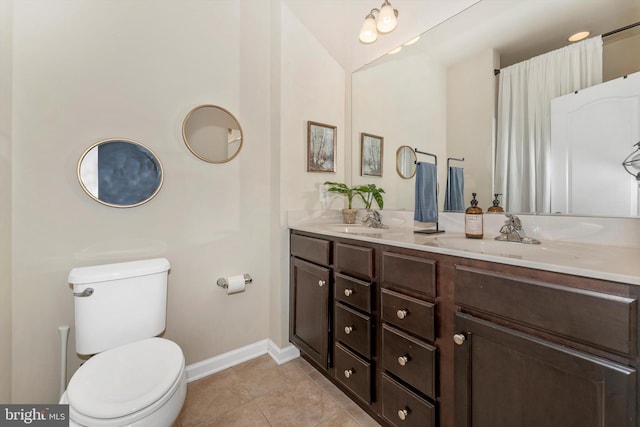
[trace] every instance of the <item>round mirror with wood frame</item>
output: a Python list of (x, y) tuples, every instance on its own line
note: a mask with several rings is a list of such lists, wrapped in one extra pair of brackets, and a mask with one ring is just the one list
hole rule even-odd
[(242, 148), (243, 142), (243, 132), (238, 120), (228, 111), (221, 107), (206, 104), (195, 107), (187, 114), (183, 122), (182, 129), (183, 139), (190, 152), (203, 161), (211, 163), (225, 163), (236, 157)]
[(397, 172), (401, 177), (405, 179), (409, 179), (414, 177), (416, 172), (416, 165), (417, 157), (414, 150), (410, 146), (404, 145), (398, 148), (396, 152), (396, 168)]

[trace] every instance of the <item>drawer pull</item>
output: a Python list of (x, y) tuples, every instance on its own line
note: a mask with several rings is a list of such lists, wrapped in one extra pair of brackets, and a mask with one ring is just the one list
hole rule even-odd
[(455, 334), (453, 337), (454, 342), (458, 345), (462, 345), (465, 342), (466, 338), (464, 334)]
[(409, 314), (407, 310), (403, 309), (399, 310), (398, 310), (396, 314), (399, 319), (403, 319)]
[(399, 365), (401, 366), (405, 366), (408, 363), (409, 359), (407, 356), (399, 356), (397, 360)]
[(326, 281), (324, 280), (319, 280), (318, 284), (321, 288), (322, 287), (326, 284)]
[(354, 330), (352, 326), (346, 326), (344, 329), (345, 334), (349, 335), (353, 330)]
[(344, 293), (346, 297), (348, 297), (352, 295), (353, 294), (353, 290), (348, 288), (344, 290)]
[(399, 409), (397, 414), (399, 419), (403, 421), (408, 417), (409, 413), (407, 409), (401, 409), (400, 411)]
[(355, 372), (351, 369), (349, 369), (344, 371), (344, 375), (346, 378), (350, 378)]

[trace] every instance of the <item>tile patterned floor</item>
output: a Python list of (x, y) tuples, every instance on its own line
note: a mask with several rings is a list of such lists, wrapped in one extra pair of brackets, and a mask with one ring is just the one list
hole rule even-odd
[(232, 427), (236, 426), (249, 427), (304, 427), (371, 427), (379, 425), (334, 385), (302, 358), (298, 358), (279, 366), (273, 360), (270, 356), (266, 355), (188, 384), (186, 401), (182, 411), (173, 427), (212, 427), (217, 426)]

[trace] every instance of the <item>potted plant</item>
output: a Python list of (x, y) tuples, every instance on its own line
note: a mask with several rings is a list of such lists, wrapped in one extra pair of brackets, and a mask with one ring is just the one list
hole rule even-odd
[(362, 200), (367, 210), (370, 210), (374, 199), (381, 210), (383, 207), (383, 196), (384, 190), (372, 184), (350, 187), (343, 183), (326, 181), (324, 184), (329, 186), (328, 191), (341, 194), (347, 197), (348, 207), (342, 210), (344, 223), (351, 224), (355, 223), (355, 218), (358, 210), (353, 208), (353, 201), (354, 197), (359, 196)]
[(355, 223), (355, 218), (357, 213), (357, 209), (352, 208), (353, 199), (356, 195), (362, 198), (363, 202), (366, 204), (365, 196), (360, 192), (360, 187), (350, 187), (343, 183), (334, 182), (326, 181), (323, 185), (329, 185), (328, 191), (344, 195), (347, 199), (349, 207), (342, 209), (344, 223), (349, 224)]

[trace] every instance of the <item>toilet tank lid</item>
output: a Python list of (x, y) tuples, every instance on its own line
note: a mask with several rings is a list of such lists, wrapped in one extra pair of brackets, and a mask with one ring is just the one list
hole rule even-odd
[(110, 281), (164, 272), (169, 270), (170, 266), (169, 261), (164, 258), (158, 258), (154, 259), (150, 259), (126, 262), (100, 265), (73, 268), (69, 274), (68, 280), (70, 284), (84, 284)]

